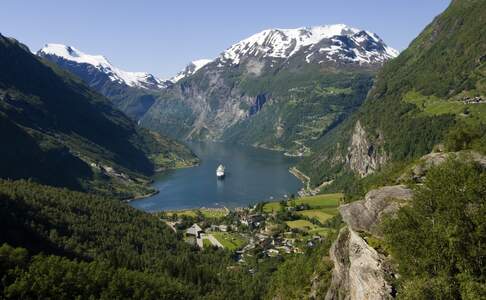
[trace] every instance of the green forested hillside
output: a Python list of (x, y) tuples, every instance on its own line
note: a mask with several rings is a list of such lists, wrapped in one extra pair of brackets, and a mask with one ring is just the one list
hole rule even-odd
[(372, 79), (372, 72), (358, 71), (347, 71), (323, 72), (309, 67), (304, 70), (290, 72), (285, 71), (262, 78), (254, 79), (246, 79), (243, 83), (249, 94), (257, 96), (262, 91), (267, 91), (267, 102), (251, 117), (243, 120), (226, 130), (223, 136), (224, 141), (241, 143), (279, 149), (284, 149), (293, 154), (307, 154), (308, 148), (317, 139), (339, 124), (361, 105), (371, 85)]
[(398, 268), (400, 276), (398, 280), (398, 294), (400, 299), (484, 299), (486, 295), (486, 267), (485, 263), (486, 251), (484, 245), (486, 241), (486, 171), (478, 165), (451, 160), (445, 164), (431, 170), (423, 186), (419, 186), (410, 205), (401, 209), (396, 217), (390, 218), (382, 225), (385, 232), (385, 240)]
[[(228, 252), (217, 250), (198, 251), (176, 237), (172, 230), (156, 217), (136, 210), (115, 200), (40, 185), (25, 181), (2, 181), (0, 183), (0, 225), (2, 229), (0, 244), (9, 243), (0, 248), (1, 280), (0, 287), (8, 298), (43, 298), (50, 297), (71, 299), (76, 296), (113, 298), (114, 297), (151, 299), (155, 298), (172, 299), (176, 298), (249, 299), (263, 296), (265, 281), (260, 278), (265, 272), (249, 276), (246, 270), (235, 267), (228, 269), (232, 261)], [(21, 247), (28, 250), (15, 250), (10, 247)]]
[(469, 104), (463, 102), (469, 97), (479, 97), (486, 100), (486, 28), (486, 2), (478, 0), (466, 0), (464, 1), (453, 1), (446, 11), (435, 19), (397, 58), (387, 63), (378, 75), (373, 88), (360, 110), (335, 131), (321, 138), (312, 157), (303, 162), (300, 167), (312, 177), (314, 185), (326, 180), (336, 179), (336, 183), (349, 181), (353, 172), (344, 158), (349, 154), (348, 149), (355, 124), (359, 120), (366, 132), (370, 145), (370, 151), (377, 152), (389, 162), (407, 161), (428, 153), (438, 144), (455, 145), (453, 151), (470, 148), (485, 152), (486, 148), (486, 104)]
[(3, 142), (0, 152), (0, 178), (31, 178), (43, 183), (58, 186), (64, 186), (80, 190), (87, 190), (126, 197), (146, 192), (144, 176), (152, 175), (156, 168), (169, 168), (180, 164), (189, 163), (193, 158), (192, 153), (181, 145), (140, 128), (123, 114), (113, 108), (105, 98), (89, 89), (77, 79), (53, 66), (43, 63), (21, 44), (15, 40), (0, 36), (0, 118), (0, 129)]

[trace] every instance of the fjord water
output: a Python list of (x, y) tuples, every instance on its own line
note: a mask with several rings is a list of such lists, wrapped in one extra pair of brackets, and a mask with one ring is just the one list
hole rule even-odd
[[(161, 191), (156, 195), (129, 203), (134, 207), (147, 211), (173, 210), (206, 207), (245, 207), (250, 204), (266, 200), (283, 198), (297, 192), (303, 186), (299, 180), (289, 173), (288, 168), (296, 163), (297, 159), (284, 156), (282, 153), (242, 145), (218, 143), (190, 143), (189, 147), (196, 153), (201, 160), (201, 164), (195, 167), (169, 171), (154, 177), (154, 187)], [(216, 178), (216, 169), (221, 162), (226, 168), (226, 176), (223, 181)]]

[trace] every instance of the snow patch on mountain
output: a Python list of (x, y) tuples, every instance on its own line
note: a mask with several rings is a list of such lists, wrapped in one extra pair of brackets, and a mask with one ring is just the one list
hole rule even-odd
[(199, 70), (205, 66), (213, 61), (214, 60), (208, 59), (200, 59), (198, 60), (193, 61), (188, 65), (187, 65), (185, 69), (176, 75), (169, 80), (175, 83), (180, 80), (184, 78), (194, 74)]
[[(360, 63), (383, 62), (398, 55), (398, 51), (386, 45), (376, 34), (348, 26), (343, 24), (321, 26), (296, 28), (297, 29), (268, 29), (251, 36), (233, 45), (219, 56), (219, 60), (225, 63), (229, 63), (235, 65), (239, 64), (242, 58), (250, 56), (267, 57), (288, 59), (303, 49), (307, 48), (305, 59), (307, 63), (311, 63), (311, 59), (313, 47), (325, 39), (329, 39), (334, 43), (326, 48), (321, 48), (319, 52), (329, 52), (328, 59), (333, 60), (341, 58), (346, 60)], [(335, 37), (345, 37), (351, 40), (352, 44), (344, 43)]]
[(93, 55), (87, 54), (71, 46), (67, 46), (62, 44), (46, 44), (45, 47), (38, 51), (38, 54), (43, 55), (52, 55), (63, 59), (81, 64), (88, 64), (93, 66), (102, 72), (107, 74), (112, 81), (123, 83), (131, 87), (148, 88), (161, 88), (165, 87), (164, 82), (151, 74), (144, 72), (130, 72), (122, 70), (114, 66), (102, 55)]

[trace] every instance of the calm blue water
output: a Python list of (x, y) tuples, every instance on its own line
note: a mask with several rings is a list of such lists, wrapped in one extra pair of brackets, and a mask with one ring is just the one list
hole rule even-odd
[[(153, 197), (132, 201), (129, 205), (147, 211), (170, 210), (192, 208), (225, 206), (230, 207), (241, 207), (264, 200), (277, 199), (297, 192), (302, 186), (300, 181), (288, 172), (288, 168), (296, 163), (298, 159), (286, 157), (280, 152), (270, 151), (246, 146), (218, 143), (192, 143), (188, 146), (195, 152), (202, 161), (199, 166), (191, 168), (170, 171), (159, 175), (155, 179), (154, 186), (161, 192)], [(224, 180), (217, 180), (215, 173), (217, 167), (221, 162), (226, 168), (226, 176)]]

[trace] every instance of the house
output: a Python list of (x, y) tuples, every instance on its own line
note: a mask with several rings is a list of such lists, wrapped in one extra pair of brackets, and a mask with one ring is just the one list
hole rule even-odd
[(265, 220), (264, 216), (257, 214), (252, 215), (244, 216), (241, 221), (242, 224), (251, 227), (258, 227), (261, 223), (261, 222)]
[(186, 234), (188, 235), (192, 235), (196, 237), (196, 238), (200, 238), (201, 233), (203, 233), (203, 231), (198, 224), (193, 224), (191, 227), (186, 230)]

